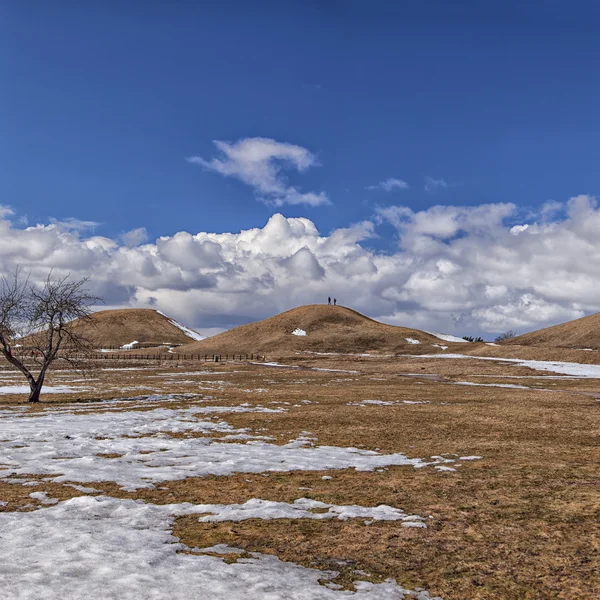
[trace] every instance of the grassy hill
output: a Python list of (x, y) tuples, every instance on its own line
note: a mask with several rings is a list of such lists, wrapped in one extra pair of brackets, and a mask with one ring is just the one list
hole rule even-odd
[(90, 319), (82, 321), (78, 320), (74, 321), (71, 326), (74, 331), (90, 340), (95, 348), (115, 348), (136, 342), (133, 347), (141, 347), (156, 346), (164, 344), (185, 344), (203, 337), (199, 334), (181, 325), (174, 320), (152, 309), (119, 309), (100, 311), (92, 314)]
[(586, 349), (600, 349), (600, 312), (592, 315), (518, 336), (503, 343), (509, 345), (534, 346), (541, 346), (559, 348)]
[(258, 353), (270, 356), (288, 354), (301, 351), (349, 353), (386, 352), (412, 352), (419, 353), (436, 350), (431, 344), (448, 344), (433, 336), (420, 330), (383, 324), (346, 307), (325, 305), (305, 305), (251, 324), (243, 325), (196, 343), (189, 344), (178, 349), (181, 353), (194, 354)]

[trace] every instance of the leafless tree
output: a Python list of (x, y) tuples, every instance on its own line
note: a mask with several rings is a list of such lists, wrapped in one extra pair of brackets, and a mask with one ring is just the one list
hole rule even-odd
[(74, 320), (90, 320), (90, 305), (102, 301), (84, 289), (88, 279), (70, 280), (70, 276), (55, 278), (51, 271), (41, 285), (31, 284), (29, 276), (25, 276), (18, 267), (11, 277), (2, 277), (0, 289), (0, 352), (6, 360), (23, 374), (30, 387), (29, 402), (39, 402), (40, 394), (50, 365), (59, 358), (76, 367), (75, 358), (90, 349), (90, 343), (81, 332), (81, 328), (72, 326)]
[(500, 342), (508, 340), (516, 337), (518, 333), (514, 330), (509, 330), (497, 336), (494, 341), (496, 342)]

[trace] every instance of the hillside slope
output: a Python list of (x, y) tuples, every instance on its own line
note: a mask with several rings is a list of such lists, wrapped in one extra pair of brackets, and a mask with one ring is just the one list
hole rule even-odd
[(102, 310), (92, 314), (90, 319), (85, 321), (75, 320), (71, 326), (74, 331), (90, 340), (95, 348), (116, 348), (136, 342), (133, 347), (141, 347), (156, 346), (164, 344), (185, 344), (204, 338), (200, 334), (181, 325), (176, 321), (152, 309), (133, 309)]
[(600, 312), (592, 315), (518, 336), (503, 343), (508, 345), (539, 346), (562, 348), (591, 349), (600, 349)]
[(181, 353), (194, 354), (258, 353), (272, 356), (304, 351), (348, 353), (384, 352), (409, 352), (419, 353), (440, 350), (432, 344), (445, 344), (440, 339), (423, 331), (383, 324), (346, 307), (326, 305), (305, 305), (254, 323), (243, 325), (196, 343), (189, 344), (178, 349)]

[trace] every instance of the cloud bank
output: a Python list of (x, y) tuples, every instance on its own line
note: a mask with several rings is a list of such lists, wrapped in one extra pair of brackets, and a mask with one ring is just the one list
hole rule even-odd
[[(114, 239), (93, 235), (86, 238), (81, 230), (56, 223), (20, 228), (10, 209), (0, 207), (0, 271), (7, 273), (19, 264), (41, 280), (52, 267), (58, 275), (70, 273), (77, 277), (91, 275), (90, 286), (112, 306), (152, 306), (200, 330), (225, 328), (251, 320), (263, 318), (301, 304), (324, 301), (328, 296), (338, 297), (338, 301), (385, 322), (459, 334), (486, 332), (493, 334), (509, 329), (526, 331), (600, 310), (598, 286), (600, 279), (600, 210), (592, 197), (578, 196), (515, 227), (516, 206), (512, 204), (488, 204), (470, 207), (436, 206), (418, 212), (399, 205), (380, 209), (375, 219), (323, 235), (307, 218), (287, 218), (275, 213), (265, 226), (235, 233), (183, 232), (147, 244), (144, 229)], [(375, 252), (366, 246), (384, 221), (397, 230), (397, 246), (390, 252)], [(548, 215), (563, 214), (552, 221)]]

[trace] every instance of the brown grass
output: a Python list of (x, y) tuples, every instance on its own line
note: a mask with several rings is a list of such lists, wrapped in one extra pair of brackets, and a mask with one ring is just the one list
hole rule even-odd
[[(112, 482), (86, 484), (114, 497), (141, 498), (148, 502), (239, 503), (255, 498), (290, 502), (303, 496), (334, 504), (390, 505), (427, 518), (428, 529), (406, 529), (393, 522), (333, 521), (291, 520), (208, 524), (193, 516), (178, 519), (173, 532), (192, 548), (224, 543), (252, 552), (265, 552), (303, 565), (341, 571), (337, 581), (350, 589), (356, 570), (366, 571), (373, 582), (393, 577), (406, 588), (422, 587), (449, 600), (593, 599), (600, 594), (600, 445), (600, 402), (582, 393), (600, 391), (600, 380), (551, 380), (543, 373), (492, 361), (398, 358), (319, 357), (302, 354), (288, 360), (305, 369), (282, 369), (232, 363), (163, 365), (140, 371), (102, 371), (89, 398), (113, 394), (122, 385), (147, 385), (163, 391), (198, 394), (164, 406), (237, 405), (241, 403), (286, 408), (284, 413), (234, 413), (221, 415), (230, 425), (273, 437), (279, 445), (309, 430), (321, 445), (349, 446), (426, 457), (446, 453), (483, 456), (481, 461), (463, 462), (455, 473), (443, 473), (427, 468), (395, 467), (373, 472), (357, 472), (352, 469), (311, 472), (238, 474), (227, 477), (204, 477), (161, 483), (154, 489), (125, 492)], [(28, 493), (46, 490), (51, 498), (79, 496), (75, 489), (46, 481), (31, 489), (17, 484), (0, 484), (0, 499), (11, 498), (5, 510), (24, 510), (27, 504), (39, 505)], [(537, 388), (529, 390), (453, 385), (453, 381), (516, 383)], [(424, 404), (353, 406), (348, 404), (366, 399), (428, 401)], [(173, 373), (209, 368), (214, 373), (176, 378)], [(354, 373), (312, 371), (314, 366), (358, 371)], [(47, 396), (53, 405), (71, 401), (69, 396)], [(107, 406), (80, 402), (88, 410), (108, 410)], [(508, 380), (501, 375), (527, 375), (527, 380)], [(0, 397), (0, 405), (14, 402), (12, 398)], [(132, 402), (131, 406), (145, 409), (143, 404)]]
[(600, 350), (600, 312), (592, 315), (525, 334), (519, 336), (507, 341), (506, 344), (515, 344), (523, 346), (547, 346), (557, 348), (591, 348), (596, 350)]
[[(373, 320), (351, 309), (340, 306), (318, 305), (306, 305), (285, 312), (267, 319), (235, 328), (202, 341), (189, 344), (179, 349), (180, 353), (195, 354), (257, 353), (271, 356), (281, 356), (295, 351), (346, 352), (397, 351), (411, 347), (406, 338), (416, 339), (424, 344), (443, 343), (437, 338), (419, 330), (388, 325)], [(297, 328), (307, 331), (307, 336), (296, 336), (291, 333)]]
[(93, 313), (90, 319), (74, 321), (71, 326), (77, 334), (89, 340), (96, 348), (114, 348), (137, 341), (142, 345), (183, 344), (188, 344), (192, 340), (181, 330), (170, 323), (168, 318), (151, 309), (132, 309), (101, 310)]

